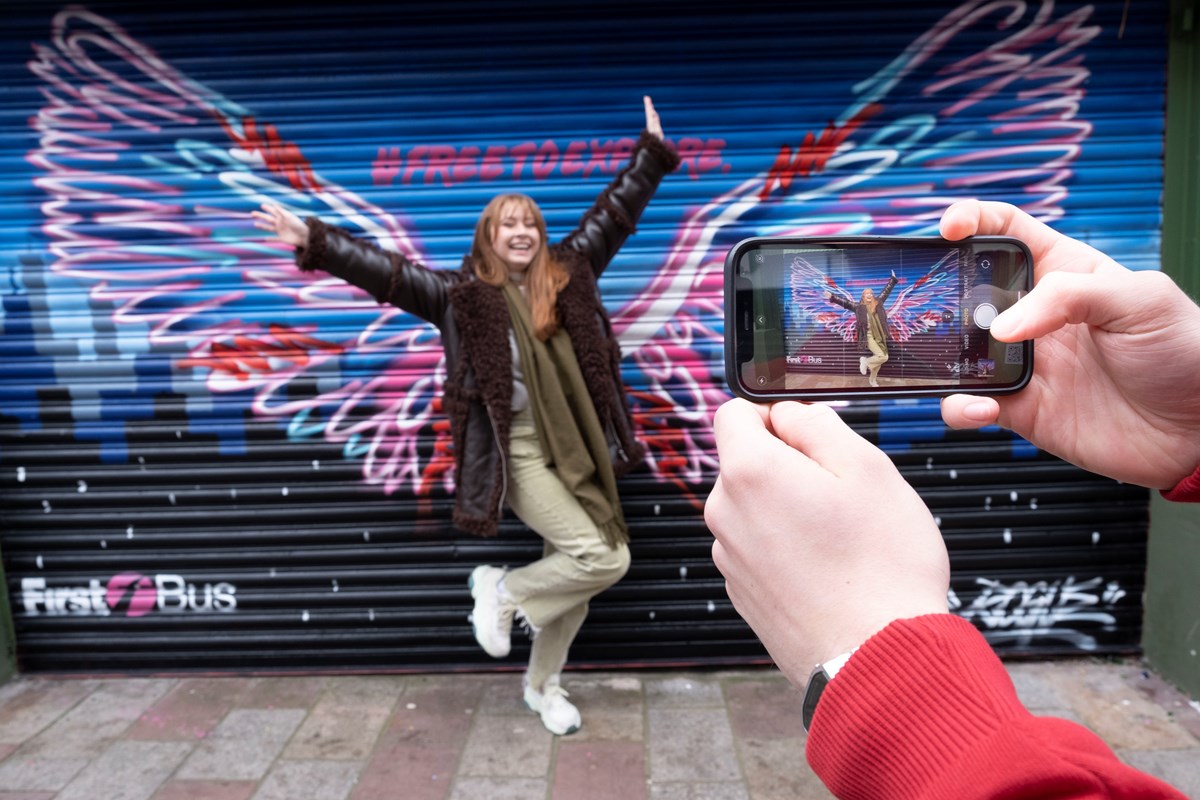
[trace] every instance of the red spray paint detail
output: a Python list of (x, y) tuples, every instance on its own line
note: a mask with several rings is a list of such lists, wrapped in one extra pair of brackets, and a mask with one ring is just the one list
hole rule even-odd
[(883, 109), (880, 104), (868, 104), (841, 127), (831, 122), (817, 138), (809, 131), (793, 157), (791, 148), (786, 145), (782, 146), (759, 194), (759, 200), (765, 200), (777, 185), (785, 192), (796, 177), (806, 177), (822, 171), (827, 161), (844, 141), (868, 119)]

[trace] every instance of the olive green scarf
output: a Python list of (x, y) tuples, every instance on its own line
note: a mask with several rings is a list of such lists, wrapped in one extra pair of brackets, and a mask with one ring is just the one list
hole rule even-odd
[(596, 524), (609, 548), (628, 543), (628, 532), (618, 495), (616, 480), (603, 431), (568, 335), (561, 328), (544, 343), (534, 335), (531, 314), (526, 300), (514, 284), (508, 282), (502, 287), (508, 305), (536, 428), (546, 465), (554, 471)]
[(868, 330), (869, 336), (875, 340), (881, 350), (883, 355), (888, 355), (888, 340), (881, 321), (877, 313), (868, 307), (867, 313), (868, 319)]

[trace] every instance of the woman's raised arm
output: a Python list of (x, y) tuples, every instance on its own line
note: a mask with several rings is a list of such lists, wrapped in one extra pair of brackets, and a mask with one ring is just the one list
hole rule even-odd
[(638, 221), (664, 176), (678, 168), (679, 156), (664, 143), (661, 121), (650, 97), (644, 96), (646, 127), (633, 150), (628, 164), (620, 171), (583, 216), (577, 228), (562, 241), (564, 245), (586, 253), (596, 275), (600, 275), (635, 228)]

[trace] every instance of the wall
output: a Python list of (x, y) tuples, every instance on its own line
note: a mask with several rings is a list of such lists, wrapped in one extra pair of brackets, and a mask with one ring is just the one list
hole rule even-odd
[[(576, 664), (744, 663), (766, 655), (726, 600), (700, 510), (716, 472), (710, 418), (723, 400), (721, 267), (726, 248), (747, 235), (782, 233), (930, 234), (948, 201), (973, 196), (1007, 200), (1140, 269), (1159, 268), (1166, 7), (1158, 3), (848, 3), (822, 9), (779, 3), (533, 3), (503, 10), (470, 1), (415, 7), (355, 3), (278, 15), (236, 3), (108, 4), (86, 11), (42, 3), (24, 7), (4, 32), (6, 51), (27, 55), (0, 66), (7, 101), (0, 134), (6, 212), (0, 232), (0, 540), (23, 670), (69, 672), (292, 669), (441, 669), (494, 667), (470, 638), (465, 577), (477, 562), (522, 563), (541, 545), (511, 519), (495, 540), (471, 539), (448, 525), (453, 476), (439, 394), (445, 373), (436, 331), (335, 281), (297, 273), (286, 250), (263, 240), (246, 216), (264, 198), (328, 220), (441, 270), (457, 267), (481, 205), (498, 190), (529, 191), (545, 208), (552, 237), (566, 234), (617, 170), (642, 124), (641, 95), (652, 94), (684, 166), (666, 182), (600, 285), (625, 353), (624, 374), (650, 461), (621, 487), (634, 538), (634, 566), (626, 580), (597, 601), (572, 658)], [(933, 509), (952, 553), (954, 607), (1007, 653), (1129, 652), (1140, 646), (1147, 493), (1072, 468), (1002, 431), (948, 432), (933, 402), (840, 404), (849, 423), (885, 448)]]
[[(1151, 528), (1147, 570), (1146, 612), (1143, 643), (1147, 660), (1165, 677), (1195, 697), (1200, 695), (1200, 583), (1196, 579), (1200, 563), (1200, 506), (1168, 503), (1158, 496), (1151, 501)], [(1197, 88), (1200, 84), (1200, 10), (1195, 2), (1174, 2), (1171, 9), (1170, 88), (1168, 99), (1167, 178), (1164, 190), (1164, 269), (1195, 299), (1200, 297), (1200, 248), (1197, 241), (1200, 219), (1200, 103), (1197, 99)]]

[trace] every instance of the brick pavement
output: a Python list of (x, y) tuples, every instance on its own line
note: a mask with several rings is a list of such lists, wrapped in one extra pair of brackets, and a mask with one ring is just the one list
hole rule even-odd
[[(555, 738), (521, 705), (518, 674), (95, 679), (17, 678), (0, 688), (0, 800), (471, 800), (800, 800), (831, 797), (804, 763), (798, 694), (772, 668), (689, 672), (569, 672), (563, 681), (584, 716), (584, 729), (571, 737)], [(1024, 703), (1036, 712), (1068, 717), (1096, 731), (1128, 762), (1160, 777), (1192, 796), (1200, 797), (1200, 704), (1194, 703), (1133, 660), (1075, 659), (1049, 662), (1013, 662), (1008, 667)]]

